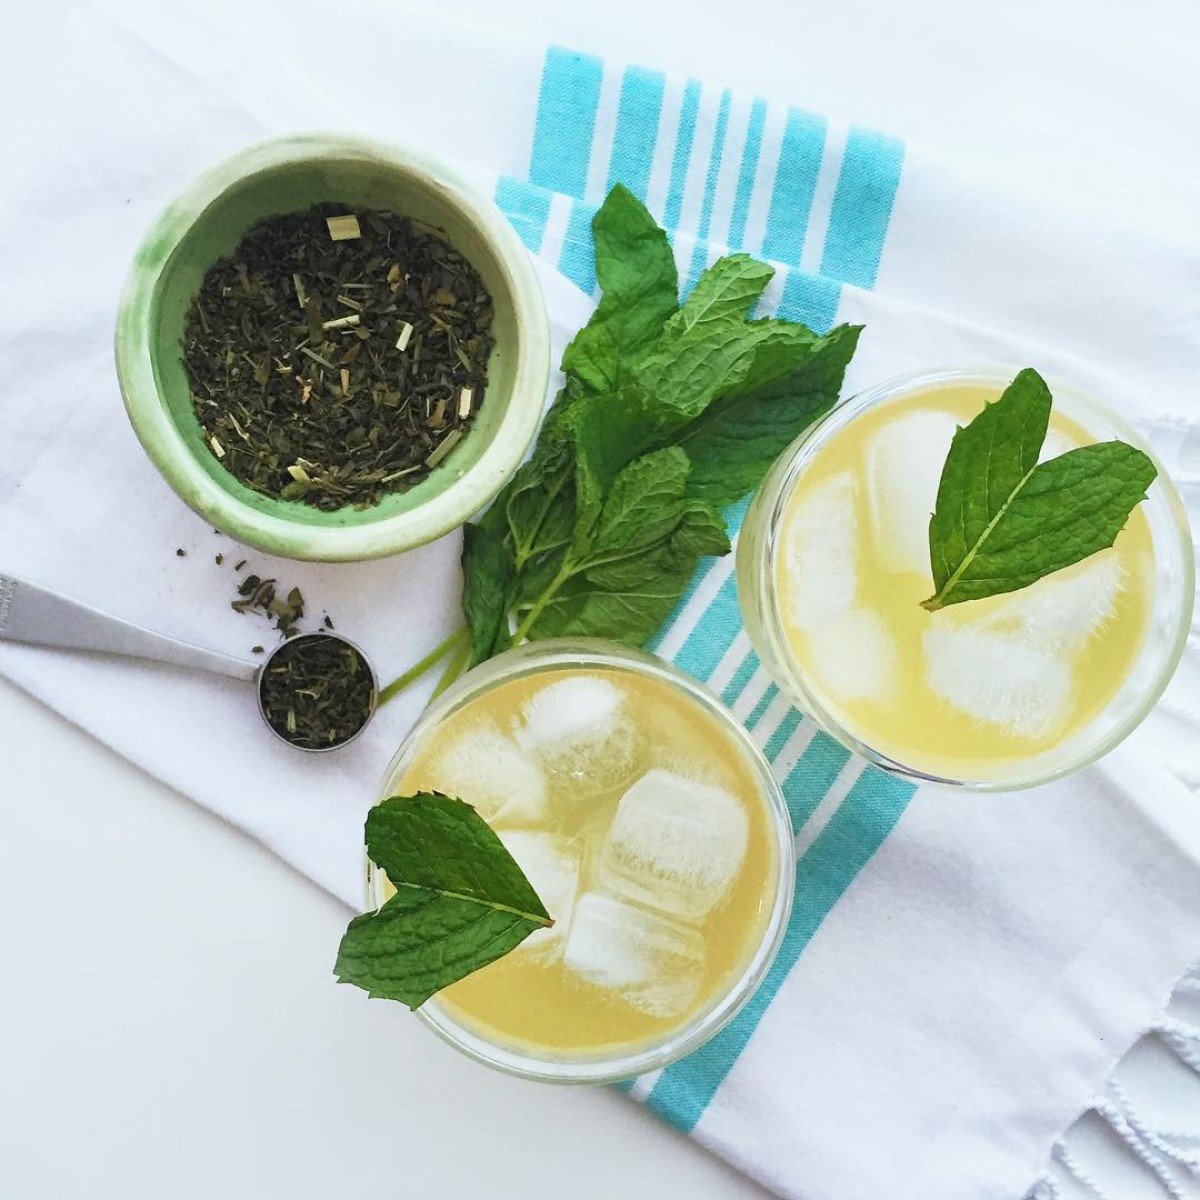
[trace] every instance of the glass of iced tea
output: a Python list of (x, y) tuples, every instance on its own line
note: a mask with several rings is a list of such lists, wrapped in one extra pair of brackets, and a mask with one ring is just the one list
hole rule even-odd
[[(556, 640), (521, 646), (470, 671), (431, 706), (399, 749), (384, 777), (381, 798), (432, 789), (466, 800), (492, 826), (540, 895), (555, 925), (532, 934), (514, 951), (434, 995), (418, 1012), (441, 1036), (475, 1059), (522, 1076), (550, 1081), (595, 1083), (628, 1078), (663, 1066), (702, 1044), (732, 1018), (762, 979), (785, 931), (794, 889), (793, 833), (786, 805), (765, 758), (730, 712), (698, 683), (658, 659), (612, 642)], [(385, 875), (368, 863), (368, 904), (378, 908), (392, 893)]]
[[(1025, 788), (1069, 773), (1113, 748), (1145, 717), (1168, 683), (1187, 639), (1195, 591), (1193, 553), (1186, 515), (1175, 487), (1162, 469), (1110, 548), (1014, 591), (927, 612), (920, 603), (933, 592), (928, 532), (942, 470), (956, 428), (967, 424), (1014, 379), (1016, 368), (980, 368), (906, 375), (867, 390), (835, 409), (787, 450), (765, 480), (740, 533), (737, 568), (740, 602), (748, 633), (761, 661), (785, 692), (846, 746), (884, 767), (907, 775), (983, 789)], [(1050, 380), (1054, 403), (1041, 460), (1090, 443), (1119, 439), (1149, 452), (1136, 432), (1092, 397)]]

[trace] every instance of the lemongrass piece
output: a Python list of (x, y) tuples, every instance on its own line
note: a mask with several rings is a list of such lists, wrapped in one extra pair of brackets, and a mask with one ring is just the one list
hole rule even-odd
[(361, 230), (357, 216), (350, 214), (339, 216), (327, 217), (326, 222), (331, 240), (336, 241), (357, 239), (361, 237)]
[(425, 460), (425, 466), (432, 468), (438, 465), (460, 441), (464, 435), (462, 429), (455, 429), (450, 432)]

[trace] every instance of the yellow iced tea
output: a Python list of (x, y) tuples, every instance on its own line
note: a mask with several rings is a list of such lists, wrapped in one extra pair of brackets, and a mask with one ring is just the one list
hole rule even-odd
[(684, 689), (627, 668), (566, 666), (504, 681), (469, 700), (423, 736), (390, 790), (399, 794), (434, 788), (470, 802), (498, 833), (538, 891), (556, 924), (534, 934), (511, 953), (441, 992), (435, 1002), (450, 1017), (493, 1042), (539, 1053), (604, 1056), (656, 1043), (725, 996), (759, 949), (776, 900), (779, 850), (770, 808), (743, 747)]
[[(1071, 737), (1110, 702), (1132, 665), (1145, 636), (1152, 599), (1153, 549), (1146, 517), (1138, 507), (1113, 547), (1018, 591), (927, 612), (919, 604), (933, 592), (927, 533), (942, 468), (956, 427), (966, 425), (999, 390), (966, 383), (934, 386), (865, 410), (833, 435), (799, 477), (783, 511), (773, 567), (787, 646), (817, 699), (850, 734), (877, 751), (918, 770), (959, 779), (1003, 774), (1004, 764), (1024, 760)], [(1055, 410), (1042, 454), (1043, 460), (1097, 439)]]

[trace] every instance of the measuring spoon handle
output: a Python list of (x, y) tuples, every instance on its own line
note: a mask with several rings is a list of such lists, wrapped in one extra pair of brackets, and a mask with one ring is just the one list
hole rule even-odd
[(38, 645), (115, 654), (194, 668), (246, 681), (254, 681), (258, 664), (192, 645), (152, 631), (97, 610), (52, 591), (0, 573), (0, 639)]

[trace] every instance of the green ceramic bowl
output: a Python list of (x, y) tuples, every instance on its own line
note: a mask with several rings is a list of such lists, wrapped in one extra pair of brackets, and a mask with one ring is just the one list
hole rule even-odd
[[(272, 554), (308, 560), (339, 561), (382, 557), (426, 543), (462, 524), (494, 497), (521, 462), (540, 421), (549, 374), (549, 330), (542, 294), (526, 250), (498, 208), (461, 181), (451, 169), (419, 153), (360, 140), (314, 135), (279, 139), (250, 148), (204, 174), (156, 220), (135, 256), (121, 301), (116, 330), (116, 366), (127, 413), (146, 452), (177, 494), (210, 524), (238, 540)], [(235, 247), (249, 227), (269, 215), (305, 209), (319, 201), (393, 210), (435, 226), (475, 266), (494, 299), (494, 345), (484, 397), (469, 433), (425, 481), (366, 510), (347, 508), (331, 512), (264, 496), (240, 484), (209, 451), (190, 402), (181, 351), (184, 317), (208, 267)]]

